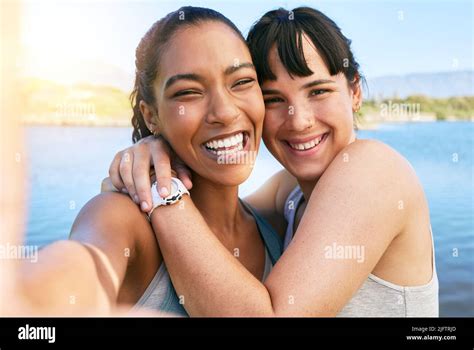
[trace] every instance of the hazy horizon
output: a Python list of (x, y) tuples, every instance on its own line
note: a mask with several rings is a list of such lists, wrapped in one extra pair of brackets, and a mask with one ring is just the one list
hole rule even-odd
[(390, 76), (402, 76), (411, 74), (473, 71), (472, 3), (464, 1), (383, 1), (379, 2), (367, 1), (254, 1), (243, 0), (220, 3), (216, 1), (114, 1), (62, 1), (46, 0), (41, 2), (25, 1), (24, 6), (22, 45), (24, 54), (21, 72), (26, 75), (64, 84), (84, 82), (114, 86), (124, 90), (133, 85), (135, 48), (146, 30), (158, 19), (183, 5), (204, 6), (218, 10), (231, 19), (245, 35), (254, 21), (267, 11), (281, 6), (290, 9), (304, 5), (312, 6), (322, 11), (335, 21), (352, 41), (355, 55), (361, 66), (362, 73), (370, 80)]

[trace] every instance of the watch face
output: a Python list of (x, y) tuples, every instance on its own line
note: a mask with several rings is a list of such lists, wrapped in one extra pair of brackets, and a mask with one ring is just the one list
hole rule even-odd
[(178, 192), (178, 188), (177, 184), (173, 181), (171, 181), (171, 196), (176, 194)]

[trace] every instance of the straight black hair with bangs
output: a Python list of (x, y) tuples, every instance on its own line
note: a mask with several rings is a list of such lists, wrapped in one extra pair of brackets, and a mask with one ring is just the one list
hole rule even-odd
[(290, 11), (282, 8), (270, 11), (263, 15), (261, 19), (253, 25), (247, 37), (247, 41), (258, 76), (260, 84), (267, 80), (275, 80), (277, 76), (271, 71), (268, 59), (270, 50), (276, 45), (279, 57), (283, 65), (291, 76), (305, 77), (313, 74), (306, 62), (303, 51), (303, 35), (307, 36), (318, 51), (332, 76), (342, 72), (350, 84), (358, 83), (361, 77), (359, 73), (359, 64), (355, 61), (354, 56), (350, 48), (351, 41), (344, 36), (336, 23), (319, 11), (308, 7), (300, 7)]

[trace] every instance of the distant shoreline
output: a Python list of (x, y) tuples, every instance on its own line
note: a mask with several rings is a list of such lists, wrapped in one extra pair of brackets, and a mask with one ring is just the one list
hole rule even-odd
[[(131, 120), (132, 112), (128, 93), (116, 88), (108, 86), (100, 86), (86, 83), (67, 86), (35, 78), (30, 78), (22, 80), (22, 95), (24, 99), (19, 113), (22, 122), (27, 125), (71, 126), (94, 127), (131, 127)], [(474, 120), (474, 95), (443, 98), (437, 98), (421, 95), (414, 95), (403, 98), (395, 97), (381, 99), (380, 97), (365, 100), (356, 116), (356, 122), (360, 129), (374, 129), (380, 124), (396, 122), (416, 122), (440, 120)]]
[(356, 121), (357, 127), (360, 130), (372, 130), (377, 129), (380, 125), (389, 124), (396, 124), (419, 123), (423, 123), (444, 122), (442, 121), (451, 122), (457, 122), (474, 121), (474, 117), (469, 120), (462, 119), (455, 117), (449, 117), (443, 120), (436, 119), (435, 115), (429, 114), (421, 114), (415, 117), (391, 118), (385, 118), (375, 115), (370, 114), (363, 117), (359, 117)]
[(22, 125), (27, 126), (53, 126), (84, 127), (132, 127), (131, 119), (98, 118), (63, 119), (47, 118), (40, 118), (28, 117), (22, 119)]

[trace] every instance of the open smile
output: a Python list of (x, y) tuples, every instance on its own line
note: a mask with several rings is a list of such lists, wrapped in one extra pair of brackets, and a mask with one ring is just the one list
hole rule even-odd
[(306, 156), (311, 155), (317, 152), (322, 146), (326, 140), (329, 132), (324, 133), (313, 137), (302, 140), (294, 139), (290, 140), (286, 140), (283, 142), (293, 154), (300, 156)]
[(212, 159), (216, 159), (220, 157), (228, 157), (237, 156), (241, 152), (247, 151), (249, 146), (249, 133), (245, 131), (240, 131), (230, 134), (216, 137), (207, 141), (202, 144), (206, 154)]

